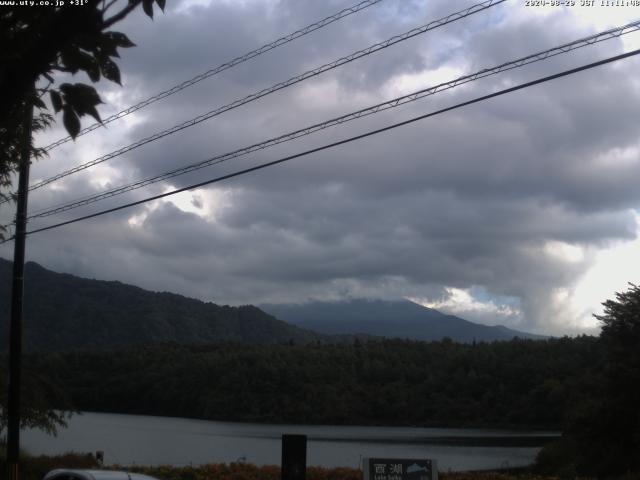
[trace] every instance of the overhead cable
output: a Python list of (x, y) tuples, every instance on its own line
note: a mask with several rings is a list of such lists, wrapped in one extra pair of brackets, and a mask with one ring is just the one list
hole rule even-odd
[[(211, 179), (140, 200), (97, 212), (26, 232), (28, 235), (49, 230), (97, 217), (159, 199), (219, 182), (273, 166), (295, 159), (378, 134), (432, 117), (437, 115), (503, 95), (597, 67), (640, 54), (640, 48), (632, 51), (541, 78), (524, 83), (448, 107), (365, 133), (282, 158)], [(4, 243), (13, 239), (10, 238), (0, 243)]]
[[(181, 83), (106, 118), (100, 123), (96, 123), (82, 129), (77, 136), (81, 136), (102, 126), (124, 117), (158, 101), (172, 95), (215, 75), (292, 41), (378, 3), (383, 0), (365, 0), (296, 31), (233, 59)], [(72, 136), (68, 136), (48, 145), (43, 149), (49, 151), (71, 140)]]
[(164, 173), (103, 192), (71, 201), (58, 206), (40, 210), (30, 215), (29, 219), (46, 217), (76, 208), (131, 191), (181, 175), (214, 165), (308, 135), (330, 127), (343, 124), (347, 122), (406, 104), (417, 100), (473, 81), (540, 61), (606, 40), (640, 30), (640, 20), (632, 23), (605, 31), (546, 50), (488, 68), (402, 96), (369, 107), (319, 123), (239, 149), (212, 157), (203, 161), (168, 171)]
[(253, 101), (338, 67), (429, 31), (477, 13), (508, 0), (486, 0), (460, 11), (452, 13), (447, 16), (388, 39), (324, 65), (320, 66), (243, 98), (189, 120), (95, 159), (60, 173), (30, 186), (29, 190), (35, 190), (60, 179), (116, 157), (164, 137), (170, 135)]

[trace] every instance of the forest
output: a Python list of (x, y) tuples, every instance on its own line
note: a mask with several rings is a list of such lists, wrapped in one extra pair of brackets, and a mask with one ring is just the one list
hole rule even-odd
[(449, 340), (427, 343), (397, 340), (339, 345), (276, 345), (266, 346), (230, 344), (210, 346), (189, 346), (168, 345), (104, 352), (74, 352), (31, 355), (25, 358), (25, 375), (53, 383), (59, 392), (57, 408), (72, 407), (76, 410), (186, 417), (219, 420), (337, 424), (520, 427), (525, 428), (560, 429), (574, 398), (595, 381), (595, 368), (602, 357), (596, 338), (584, 337), (537, 341), (516, 339), (509, 342), (458, 344)]

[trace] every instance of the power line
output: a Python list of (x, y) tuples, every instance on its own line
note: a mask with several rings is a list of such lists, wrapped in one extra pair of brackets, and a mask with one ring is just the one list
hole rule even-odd
[(103, 192), (72, 201), (58, 206), (40, 210), (30, 215), (29, 219), (46, 217), (103, 200), (165, 180), (210, 166), (214, 165), (314, 133), (321, 130), (406, 104), (417, 100), (473, 81), (540, 61), (606, 40), (620, 36), (640, 29), (640, 20), (629, 24), (611, 29), (543, 51), (503, 63), (491, 68), (485, 69), (406, 95), (319, 123), (230, 152), (215, 156), (200, 162), (176, 169)]
[[(81, 136), (102, 126), (124, 117), (149, 105), (174, 94), (204, 80), (267, 52), (308, 34), (378, 3), (383, 0), (366, 0), (346, 8), (336, 13), (267, 44), (233, 59), (181, 83), (108, 117), (100, 123), (93, 124), (81, 130), (77, 136)], [(71, 140), (72, 136), (67, 136), (45, 147), (44, 150), (49, 151)]]
[(490, 8), (508, 0), (486, 0), (463, 10), (447, 15), (447, 16), (388, 39), (324, 65), (313, 69), (238, 100), (189, 120), (146, 138), (88, 162), (65, 171), (32, 185), (29, 190), (35, 190), (60, 179), (133, 150), (146, 144), (200, 123), (204, 121), (285, 88), (338, 67), (416, 36)]
[[(168, 192), (84, 216), (26, 232), (32, 234), (45, 231), (100, 216), (186, 191), (198, 188), (269, 167), (301, 157), (355, 141), (419, 121), (434, 116), (496, 97), (580, 72), (626, 58), (640, 54), (640, 48), (636, 50), (554, 74), (508, 88), (442, 109), (362, 134), (328, 144), (293, 155), (221, 176)], [(8, 238), (4, 243), (13, 238)]]

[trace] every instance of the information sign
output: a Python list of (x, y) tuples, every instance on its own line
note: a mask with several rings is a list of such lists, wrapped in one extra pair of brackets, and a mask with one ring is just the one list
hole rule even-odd
[(364, 480), (438, 480), (437, 467), (436, 461), (431, 459), (409, 459), (369, 458), (364, 458)]

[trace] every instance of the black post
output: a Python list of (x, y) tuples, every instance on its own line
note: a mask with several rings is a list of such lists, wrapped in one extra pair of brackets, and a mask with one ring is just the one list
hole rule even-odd
[(8, 411), (7, 438), (7, 456), (8, 480), (19, 480), (20, 430), (20, 397), (21, 375), (22, 331), (23, 299), (25, 248), (27, 205), (30, 159), (31, 133), (33, 108), (27, 105), (23, 129), (24, 135), (19, 170), (14, 251), (12, 292), (11, 303), (9, 366)]
[(306, 449), (307, 439), (306, 435), (282, 435), (282, 449), (281, 480), (305, 480), (306, 472)]

